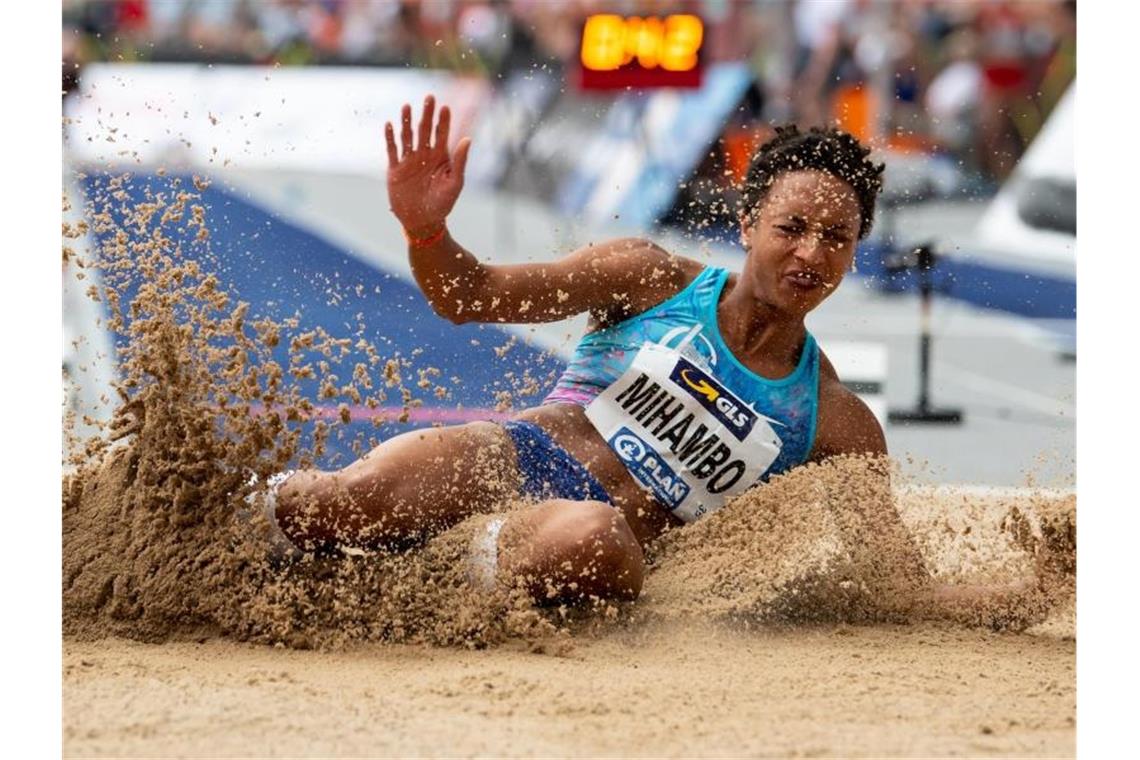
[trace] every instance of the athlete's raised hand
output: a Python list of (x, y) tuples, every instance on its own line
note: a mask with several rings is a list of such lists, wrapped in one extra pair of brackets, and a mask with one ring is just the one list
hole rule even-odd
[(401, 112), (400, 146), (398, 150), (393, 124), (387, 121), (385, 128), (388, 163), (387, 184), (391, 208), (409, 235), (416, 237), (430, 234), (438, 230), (453, 207), (463, 186), (464, 171), (471, 140), (463, 137), (452, 155), (448, 150), (450, 111), (446, 105), (440, 109), (438, 123), (433, 125), (435, 121), (435, 96), (427, 95), (417, 130), (413, 136), (411, 105), (405, 104)]

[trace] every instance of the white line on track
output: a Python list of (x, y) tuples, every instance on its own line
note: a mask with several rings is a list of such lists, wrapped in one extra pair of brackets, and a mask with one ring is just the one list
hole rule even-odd
[(912, 496), (952, 496), (959, 495), (996, 498), (1020, 498), (1025, 497), (1062, 498), (1076, 494), (1076, 488), (1060, 488), (1000, 486), (966, 483), (947, 483), (936, 485), (919, 485), (909, 484), (896, 487), (896, 494)]
[(1028, 390), (1022, 387), (1001, 381), (946, 363), (938, 363), (935, 374), (939, 377), (949, 379), (962, 387), (997, 398), (1002, 399), (1018, 406), (1054, 416), (1062, 416), (1074, 421), (1076, 417), (1076, 410), (1075, 406), (1058, 399)]

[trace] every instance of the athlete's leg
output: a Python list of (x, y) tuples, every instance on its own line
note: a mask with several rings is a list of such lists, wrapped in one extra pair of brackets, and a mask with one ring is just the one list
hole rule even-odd
[(530, 509), (512, 513), (503, 525), (498, 538), (497, 572), (499, 579), (509, 582), (521, 577), (538, 603), (583, 601), (592, 597), (632, 600), (640, 594), (644, 575), (644, 557), (641, 547), (622, 514), (610, 505), (600, 502), (556, 499), (543, 502)]
[(338, 546), (369, 548), (404, 545), (425, 539), (478, 512), (486, 510), (517, 495), (520, 481), (511, 440), (498, 425), (485, 421), (460, 426), (415, 430), (387, 440), (357, 461), (336, 472), (298, 471), (281, 485), (276, 496), (276, 518), (284, 533), (298, 546), (307, 550)]

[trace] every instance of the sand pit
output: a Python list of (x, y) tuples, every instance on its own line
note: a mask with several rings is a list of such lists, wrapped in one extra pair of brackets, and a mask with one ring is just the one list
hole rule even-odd
[[(781, 475), (692, 526), (669, 533), (649, 552), (650, 570), (641, 600), (591, 609), (537, 608), (509, 581), (490, 593), (471, 585), (465, 561), (485, 514), (472, 517), (408, 552), (316, 557), (282, 566), (270, 562), (265, 526), (247, 508), (251, 479), (319, 456), (330, 425), (304, 426), (314, 409), (298, 380), (317, 378), (322, 398), (365, 401), (386, 387), (412, 406), (415, 392), (399, 382), (414, 371), (368, 348), (369, 360), (336, 380), (336, 361), (347, 341), (294, 321), (257, 318), (209, 270), (209, 230), (189, 184), (126, 210), (121, 180), (93, 199), (90, 226), (103, 234), (98, 257), (113, 328), (124, 336), (118, 406), (109, 430), (77, 450), (63, 488), (64, 737), (67, 756), (654, 755), (1072, 755), (1075, 730), (1075, 498), (1070, 492), (965, 492), (888, 486), (882, 462), (843, 457)], [(964, 586), (1008, 589), (985, 597), (930, 602), (919, 580), (930, 576)], [(271, 354), (279, 344), (291, 350), (284, 364)]]
[(1002, 634), (934, 626), (815, 626), (743, 632), (691, 624), (674, 624), (597, 638), (578, 638), (564, 654), (535, 654), (520, 644), (484, 651), (375, 645), (332, 653), (290, 651), (218, 641), (153, 645), (117, 639), (65, 645), (65, 751), (68, 756), (599, 756), (1072, 756), (1075, 752), (1075, 641), (1048, 636)]
[[(851, 567), (835, 524), (818, 512), (783, 535), (790, 556), (809, 556), (812, 562), (791, 567), (777, 560), (745, 562), (730, 547), (743, 539), (729, 519), (712, 522), (703, 537), (733, 559), (738, 578), (729, 583), (707, 564), (678, 562), (689, 549), (683, 540), (661, 550), (640, 602), (609, 615), (585, 616), (547, 626), (486, 626), (460, 646), (364, 642), (325, 638), (316, 651), (233, 641), (214, 630), (171, 627), (159, 644), (114, 637), (95, 623), (64, 640), (64, 752), (69, 756), (803, 756), (1072, 756), (1075, 752), (1075, 618), (1071, 595), (1019, 633), (945, 621), (871, 622), (867, 617), (899, 615), (898, 608), (853, 603), (848, 574), (815, 576), (810, 568)], [(1011, 506), (1072, 509), (1071, 496), (983, 495), (911, 489), (898, 498), (907, 525), (939, 550), (923, 557), (938, 574), (968, 578), (1024, 559), (1000, 526), (1000, 515)], [(436, 640), (458, 620), (441, 609), (419, 609), (434, 626), (410, 626), (398, 636)], [(505, 602), (463, 595), (469, 613)], [(155, 635), (135, 620), (119, 620), (120, 630)], [(703, 583), (690, 598), (681, 591), (680, 578)], [(396, 614), (390, 602), (377, 607), (378, 621)], [(950, 536), (948, 526), (955, 520), (971, 526)], [(956, 502), (956, 520), (940, 517)]]

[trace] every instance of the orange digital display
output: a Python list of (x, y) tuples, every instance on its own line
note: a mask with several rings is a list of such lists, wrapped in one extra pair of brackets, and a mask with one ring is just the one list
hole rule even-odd
[(588, 17), (582, 31), (580, 58), (583, 87), (607, 89), (622, 87), (694, 87), (700, 84), (700, 50), (704, 35), (703, 23), (699, 17), (686, 14), (671, 15), (666, 17), (625, 17), (613, 14), (599, 14)]

